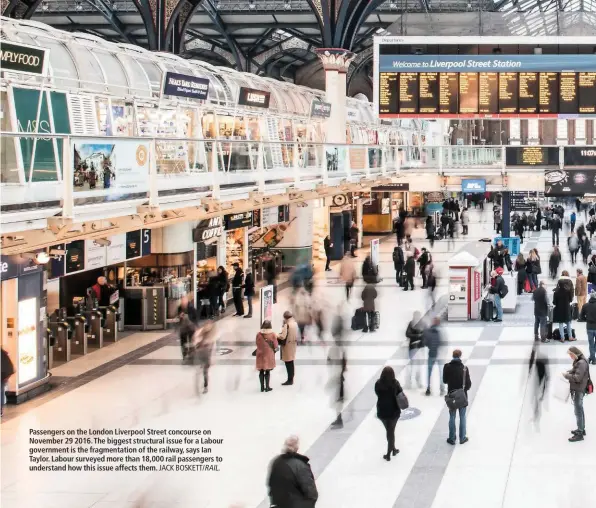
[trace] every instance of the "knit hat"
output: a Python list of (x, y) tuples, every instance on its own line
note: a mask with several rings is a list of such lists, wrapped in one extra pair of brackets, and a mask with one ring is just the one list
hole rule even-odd
[(504, 269), (501, 267), (497, 267), (495, 271), (498, 275), (502, 275), (504, 273)]
[(569, 347), (568, 351), (578, 357), (583, 356), (583, 355), (582, 351), (578, 348), (574, 346), (570, 346), (572, 347)]

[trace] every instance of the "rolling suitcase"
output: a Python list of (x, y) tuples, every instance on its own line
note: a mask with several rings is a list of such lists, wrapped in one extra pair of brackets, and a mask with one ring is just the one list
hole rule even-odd
[(579, 318), (579, 308), (577, 303), (572, 303), (571, 306), (571, 316), (572, 320), (578, 320)]
[(560, 333), (558, 328), (556, 328), (556, 329), (552, 331), (552, 340), (560, 341), (561, 339)]
[(366, 325), (366, 314), (363, 309), (364, 308), (360, 308), (355, 311), (355, 313), (352, 319), (351, 326), (352, 330), (363, 330)]
[(402, 287), (402, 288), (407, 286), (407, 275), (404, 273), (402, 273), (400, 277), (400, 287)]
[(484, 321), (491, 321), (494, 316), (494, 303), (492, 300), (484, 298), (482, 302), (481, 307), (481, 319)]
[(374, 325), (375, 329), (378, 329), (380, 326), (380, 315), (379, 311), (375, 311), (374, 318)]

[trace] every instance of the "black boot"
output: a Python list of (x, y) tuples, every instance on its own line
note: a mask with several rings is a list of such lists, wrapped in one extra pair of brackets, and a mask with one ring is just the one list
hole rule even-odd
[(265, 375), (265, 391), (268, 392), (272, 390), (272, 388), (270, 388), (270, 371), (266, 371), (264, 377)]
[(259, 377), (261, 389), (261, 393), (265, 391), (265, 387), (264, 383), (265, 375), (263, 370), (259, 371)]

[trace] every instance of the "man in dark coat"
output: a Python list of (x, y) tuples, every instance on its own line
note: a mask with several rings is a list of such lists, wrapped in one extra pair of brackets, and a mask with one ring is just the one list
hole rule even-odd
[(562, 223), (560, 218), (557, 214), (553, 214), (553, 217), (551, 221), (552, 236), (552, 240), (553, 246), (558, 246), (559, 244), (559, 233), (561, 229)]
[[(443, 381), (447, 386), (447, 394), (458, 389), (464, 388), (466, 395), (471, 387), (471, 381), (469, 369), (465, 368), (461, 359), (462, 354), (461, 350), (457, 349), (453, 351), (451, 362), (444, 365), (443, 374)], [(447, 442), (452, 445), (455, 445), (456, 433), (455, 421), (457, 412), (459, 411), (460, 422), (459, 423), (459, 434), (460, 444), (465, 444), (468, 440), (466, 429), (466, 413), (467, 407), (463, 407), (458, 410), (452, 409), (449, 410), (450, 417), (449, 422), (449, 435)], [(465, 372), (465, 383), (464, 380), (464, 370)]]
[(544, 281), (541, 281), (537, 289), (532, 294), (532, 298), (534, 302), (534, 314), (535, 318), (534, 329), (534, 338), (536, 342), (539, 337), (539, 329), (540, 331), (540, 338), (542, 342), (549, 342), (549, 339), (547, 335), (547, 324), (549, 307), (549, 303)]
[(541, 229), (542, 214), (542, 210), (539, 208), (538, 208), (536, 216), (536, 231), (540, 231)]
[(243, 284), (244, 292), (244, 296), (246, 297), (248, 305), (248, 314), (243, 317), (245, 318), (251, 318), (253, 310), (252, 300), (255, 294), (255, 285), (253, 276), (251, 271), (247, 271), (244, 281), (244, 286)]
[(395, 246), (393, 253), (393, 257), (394, 267), (396, 271), (396, 281), (399, 286), (400, 281), (405, 262), (403, 250), (401, 246)]
[(405, 263), (406, 283), (404, 288), (404, 292), (408, 290), (408, 284), (413, 291), (414, 289), (414, 278), (416, 269), (414, 255), (409, 255)]
[(283, 452), (273, 460), (270, 466), (268, 481), (269, 495), (272, 506), (279, 508), (314, 508), (318, 498), (318, 492), (308, 458), (298, 453), (299, 441), (296, 436), (292, 436), (285, 441)]
[(329, 235), (326, 235), (325, 239), (324, 240), (324, 247), (326, 258), (325, 272), (326, 271), (331, 271), (330, 267), (330, 263), (331, 259), (333, 243), (332, 243)]
[(236, 311), (235, 316), (244, 316), (244, 310), (242, 298), (242, 289), (244, 277), (244, 274), (238, 263), (235, 263), (232, 265), (235, 271), (234, 275), (232, 279), (232, 291), (233, 299)]
[(363, 291), (361, 296), (363, 301), (363, 309), (366, 314), (367, 323), (362, 331), (365, 333), (369, 331), (374, 332), (376, 328), (375, 311), (375, 301), (377, 296), (377, 292), (373, 284), (367, 283)]
[(574, 298), (574, 290), (573, 283), (569, 277), (569, 273), (564, 269), (553, 294), (553, 303), (554, 307), (553, 314), (553, 323), (558, 323), (561, 343), (565, 340), (565, 331), (567, 331), (569, 340), (573, 340), (571, 323), (572, 319), (571, 310), (571, 304)]
[(4, 400), (6, 385), (9, 378), (13, 375), (15, 371), (14, 366), (9, 356), (3, 348), (0, 348), (1, 357), (0, 372), (1, 377), (0, 394), (0, 415), (3, 415)]
[(427, 288), (427, 280), (428, 272), (427, 267), (431, 262), (431, 256), (424, 246), (421, 250), (421, 254), (418, 260), (419, 265), (420, 269), (420, 273), (422, 278), (422, 288), (425, 289)]
[(405, 237), (405, 227), (403, 219), (399, 216), (396, 220), (395, 225), (396, 237), (398, 245), (402, 245), (404, 237)]
[(589, 348), (589, 363), (596, 364), (596, 294), (592, 293), (588, 302), (584, 304), (581, 310), (580, 315), (581, 320), (586, 321), (586, 326)]
[(352, 222), (352, 224), (350, 228), (350, 252), (352, 257), (356, 257), (356, 250), (358, 241), (359, 231), (359, 230), (355, 222)]

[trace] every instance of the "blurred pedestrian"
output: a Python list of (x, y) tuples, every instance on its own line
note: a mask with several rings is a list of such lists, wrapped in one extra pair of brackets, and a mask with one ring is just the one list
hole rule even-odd
[(350, 253), (352, 257), (356, 257), (356, 251), (358, 240), (359, 234), (359, 230), (355, 222), (353, 220), (350, 229)]
[(581, 249), (583, 263), (586, 265), (588, 264), (588, 259), (591, 253), (591, 245), (590, 241), (587, 236), (584, 234), (581, 236), (577, 235), (580, 239), (580, 251)]
[(2, 348), (0, 348), (1, 357), (0, 370), (1, 381), (0, 388), (0, 416), (4, 415), (3, 414), (3, 409), (6, 403), (6, 387), (9, 379), (15, 372), (14, 365), (11, 360), (7, 352)]
[(244, 295), (247, 301), (248, 307), (248, 314), (243, 317), (245, 318), (252, 318), (253, 308), (253, 298), (255, 294), (255, 287), (253, 275), (251, 271), (247, 270), (246, 276), (245, 277), (243, 286), (244, 290)]
[(411, 253), (407, 253), (406, 256), (405, 268), (406, 278), (406, 283), (403, 291), (407, 291), (409, 285), (411, 290), (414, 290), (414, 280), (416, 268), (414, 255)]
[(560, 264), (562, 257), (558, 247), (553, 247), (553, 251), (550, 256), (549, 261), (549, 274), (552, 279), (557, 278), (559, 263)]
[(541, 265), (540, 258), (536, 249), (531, 249), (529, 253), (528, 258), (526, 264), (526, 268), (527, 274), (530, 284), (530, 290), (533, 291), (538, 287), (538, 275), (541, 274)]
[(332, 253), (333, 244), (329, 235), (326, 235), (325, 239), (324, 240), (324, 248), (326, 259), (325, 271), (331, 271), (330, 266), (330, 264)]
[(577, 218), (576, 214), (573, 210), (570, 215), (570, 224), (571, 232), (574, 232), (576, 222)]
[(430, 215), (426, 217), (425, 228), (428, 241), (429, 240), (431, 248), (435, 247), (434, 246), (435, 232), (435, 228), (434, 226), (432, 217)]
[[(196, 365), (202, 369), (203, 379), (203, 393), (207, 393), (209, 381), (209, 369), (212, 363), (216, 335), (216, 331), (214, 323), (212, 320), (208, 320), (203, 326), (196, 331), (193, 338), (194, 346), (195, 361)], [(198, 392), (199, 384), (199, 373), (197, 368), (197, 376), (196, 387)]]
[(340, 267), (340, 278), (345, 284), (346, 297), (349, 301), (351, 291), (353, 287), (356, 277), (356, 270), (354, 262), (351, 257), (347, 252), (342, 259)]
[(449, 408), (449, 436), (446, 442), (454, 446), (456, 442), (456, 415), (459, 411), (459, 436), (460, 444), (465, 444), (469, 440), (467, 436), (466, 415), (468, 403), (468, 392), (471, 387), (471, 380), (469, 370), (464, 365), (461, 359), (462, 353), (460, 349), (455, 349), (452, 354), (452, 360), (444, 366), (442, 380), (447, 386), (447, 394), (453, 394), (458, 390), (463, 390), (464, 394), (461, 405), (457, 409)]
[(287, 380), (281, 385), (293, 385), (295, 370), (294, 362), (296, 354), (298, 334), (298, 326), (290, 311), (286, 311), (283, 316), (284, 322), (278, 341), (281, 347), (281, 359), (285, 363), (287, 374)]
[(312, 297), (306, 290), (304, 287), (299, 287), (292, 296), (291, 302), (292, 314), (297, 323), (300, 334), (300, 339), (302, 345), (305, 340), (305, 328), (312, 323)]
[(230, 288), (229, 276), (227, 272), (223, 266), (219, 266), (217, 269), (217, 274), (219, 285), (219, 306), (221, 309), (221, 313), (225, 312), (227, 304), (227, 294)]
[(399, 245), (394, 248), (392, 258), (393, 258), (394, 266), (396, 273), (396, 283), (401, 286), (401, 278), (405, 263), (404, 254), (403, 248)]
[(182, 357), (182, 361), (189, 359), (193, 348), (192, 342), (192, 338), (195, 332), (197, 326), (198, 318), (196, 310), (193, 304), (189, 300), (185, 294), (181, 299), (178, 309), (179, 329), (179, 335)]
[(412, 387), (412, 378), (414, 378), (419, 388), (423, 388), (421, 376), (421, 365), (419, 366), (415, 364), (415, 357), (416, 355), (424, 345), (423, 340), (424, 325), (422, 321), (422, 317), (420, 311), (415, 311), (412, 319), (409, 323), (407, 328), (405, 334), (408, 339), (409, 367), (407, 371), (405, 385), (408, 389)]
[(553, 314), (553, 323), (558, 323), (560, 336), (559, 340), (564, 343), (565, 337), (567, 331), (569, 340), (573, 340), (572, 335), (572, 327), (571, 304), (574, 298), (574, 287), (568, 272), (564, 270), (558, 282), (553, 295), (553, 303), (554, 307)]
[(583, 271), (580, 267), (576, 271), (576, 275), (575, 294), (577, 301), (578, 308), (578, 312), (582, 313), (581, 312), (583, 306), (586, 302), (587, 296), (587, 278), (583, 275)]
[(469, 219), (469, 215), (468, 208), (464, 207), (462, 212), (461, 213), (461, 217), (462, 231), (463, 235), (467, 235), (468, 233)]
[(278, 349), (277, 335), (273, 332), (271, 322), (266, 319), (262, 324), (260, 331), (256, 334), (256, 368), (259, 372), (259, 376), (261, 392), (268, 392), (272, 390), (270, 386), (270, 371), (275, 368), (275, 353)]
[(588, 302), (583, 305), (580, 315), (581, 320), (586, 322), (586, 327), (589, 349), (589, 363), (596, 364), (596, 293), (592, 293)]
[[(520, 252), (517, 257), (514, 266), (515, 270), (517, 273), (517, 294), (520, 295), (524, 292), (525, 286), (526, 281), (529, 280), (526, 268), (526, 262), (522, 253)], [(529, 281), (528, 286), (529, 288)]]
[(244, 278), (244, 273), (242, 269), (238, 263), (233, 263), (234, 273), (232, 280), (232, 294), (236, 312), (233, 316), (244, 316), (244, 308), (242, 298), (242, 289)]
[(568, 438), (570, 442), (583, 441), (586, 434), (585, 427), (585, 417), (583, 401), (590, 378), (588, 363), (580, 349), (576, 347), (570, 347), (567, 352), (573, 362), (572, 368), (562, 375), (569, 381), (571, 397), (573, 402), (577, 425), (577, 429), (572, 432), (572, 437)]
[(376, 329), (375, 301), (377, 297), (377, 292), (373, 284), (367, 284), (364, 289), (361, 296), (363, 301), (363, 309), (366, 314), (366, 323), (363, 330), (364, 333), (370, 332), (374, 332)]
[[(423, 332), (423, 344), (428, 350), (428, 370), (426, 395), (431, 396), (431, 378), (433, 367), (436, 363), (438, 365), (438, 358), (441, 348), (444, 344), (444, 343), (440, 329), (440, 317), (437, 316), (432, 319), (432, 325)], [(440, 380), (440, 394), (444, 396), (445, 389), (441, 377)]]
[(299, 437), (291, 436), (285, 440), (282, 453), (273, 460), (270, 466), (267, 482), (271, 506), (281, 508), (314, 508), (318, 499), (318, 493), (314, 477), (307, 457), (298, 453), (299, 447)]
[(580, 245), (579, 240), (574, 232), (571, 232), (571, 233), (568, 238), (568, 247), (570, 252), (571, 260), (572, 264), (575, 264), (577, 257), (577, 253), (578, 253), (580, 249)]
[(542, 410), (542, 406), (545, 395), (548, 382), (548, 357), (542, 353), (539, 347), (539, 343), (534, 342), (529, 362), (529, 376), (535, 373), (534, 392), (534, 425), (538, 428), (540, 421)]
[(386, 461), (390, 461), (392, 456), (398, 455), (399, 451), (395, 446), (395, 428), (401, 413), (399, 405), (397, 401), (398, 396), (403, 390), (396, 378), (393, 368), (389, 366), (385, 366), (382, 371), (380, 377), (375, 384), (375, 392), (377, 396), (377, 416), (382, 423), (386, 430), (387, 448), (387, 452), (383, 457)]

